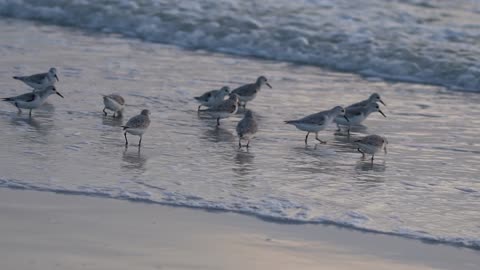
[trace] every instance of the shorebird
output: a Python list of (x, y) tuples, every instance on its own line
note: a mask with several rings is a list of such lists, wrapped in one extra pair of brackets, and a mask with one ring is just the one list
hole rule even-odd
[(248, 110), (245, 114), (244, 118), (237, 124), (236, 131), (239, 137), (239, 148), (243, 147), (242, 146), (241, 141), (243, 140), (247, 140), (246, 148), (250, 147), (249, 146), (250, 140), (255, 133), (256, 133), (258, 129), (257, 122), (254, 117), (252, 111)]
[(17, 80), (19, 80), (30, 86), (36, 90), (42, 90), (49, 86), (54, 86), (55, 82), (59, 80), (57, 74), (56, 68), (52, 68), (46, 73), (41, 73), (28, 76), (14, 76), (13, 78)]
[(361, 124), (370, 114), (374, 112), (378, 112), (385, 117), (387, 116), (380, 110), (379, 106), (375, 101), (363, 107), (355, 107), (346, 109), (345, 116), (349, 119), (346, 121), (344, 117), (337, 116), (335, 119), (338, 128), (340, 131), (340, 126), (347, 126), (348, 133), (350, 133), (350, 127), (352, 126)]
[(350, 105), (345, 108), (348, 111), (350, 109), (357, 107), (364, 107), (369, 104), (379, 102), (386, 106), (386, 105), (378, 93), (372, 93), (369, 98), (365, 100), (355, 103)]
[(50, 95), (55, 94), (59, 95), (60, 97), (64, 98), (56, 89), (54, 86), (48, 86), (47, 88), (35, 92), (27, 93), (14, 97), (4, 98), (1, 100), (8, 102), (17, 107), (19, 114), (23, 111), (20, 109), (29, 109), (29, 114), (31, 117), (32, 110), (37, 108), (41, 106), (46, 100)]
[(145, 109), (143, 111), (142, 109), (141, 114), (140, 114), (131, 118), (124, 126), (120, 126), (122, 127), (124, 131), (125, 143), (125, 147), (129, 147), (128, 146), (127, 132), (133, 135), (136, 135), (140, 137), (138, 147), (142, 146), (141, 145), (143, 135), (146, 131), (150, 124), (150, 120), (149, 116), (150, 114), (149, 110)]
[(206, 92), (202, 95), (200, 96), (194, 97), (200, 104), (197, 110), (199, 111), (202, 105), (209, 108), (218, 105), (224, 101), (225, 96), (229, 95), (231, 89), (227, 86), (223, 86), (221, 89), (217, 90), (213, 90)]
[(305, 138), (305, 144), (307, 144), (308, 137), (311, 131), (316, 134), (315, 139), (321, 143), (325, 144), (326, 142), (319, 139), (318, 136), (318, 132), (325, 129), (337, 116), (342, 116), (348, 121), (350, 120), (345, 116), (345, 112), (344, 108), (340, 106), (337, 106), (332, 109), (320, 112), (304, 117), (300, 119), (296, 120), (285, 121), (285, 123), (295, 125), (296, 128), (303, 131), (307, 131), (307, 134)]
[(259, 77), (258, 77), (255, 83), (243, 85), (233, 90), (232, 93), (237, 94), (239, 97), (239, 101), (244, 104), (243, 105), (244, 109), (248, 101), (249, 102), (254, 99), (260, 90), (263, 85), (267, 85), (268, 87), (273, 88), (272, 87), (268, 82), (266, 77), (262, 76), (261, 76)]
[(103, 102), (105, 106), (103, 110), (104, 115), (107, 116), (106, 108), (107, 109), (113, 111), (113, 117), (119, 116), (120, 117), (122, 116), (124, 107), (125, 105), (125, 101), (123, 97), (119, 95), (115, 94), (110, 94), (112, 95), (103, 95)]
[(355, 141), (359, 147), (357, 148), (358, 152), (362, 153), (362, 157), (365, 157), (365, 152), (366, 154), (370, 154), (372, 155), (371, 160), (373, 164), (374, 156), (375, 154), (383, 149), (384, 149), (385, 154), (387, 154), (387, 150), (386, 146), (388, 142), (384, 137), (377, 135), (369, 135), (357, 141)]
[(217, 119), (217, 126), (220, 126), (220, 119), (226, 118), (236, 113), (238, 109), (239, 99), (237, 94), (232, 93), (229, 98), (218, 105), (207, 109), (202, 111), (208, 114)]

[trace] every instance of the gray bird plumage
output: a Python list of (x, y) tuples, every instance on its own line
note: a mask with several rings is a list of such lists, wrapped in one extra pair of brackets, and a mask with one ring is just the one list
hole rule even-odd
[(237, 94), (239, 97), (240, 102), (243, 103), (244, 107), (246, 106), (246, 103), (254, 99), (261, 88), (264, 84), (271, 88), (272, 88), (270, 84), (268, 82), (266, 77), (265, 76), (261, 76), (259, 77), (258, 77), (255, 83), (247, 84), (239, 87), (233, 90), (232, 93)]
[(141, 145), (143, 135), (146, 131), (148, 128), (150, 124), (150, 120), (149, 116), (150, 114), (149, 110), (145, 109), (141, 111), (141, 114), (133, 117), (123, 126), (121, 126), (124, 131), (125, 143), (126, 148), (128, 145), (127, 133), (134, 135), (140, 136), (139, 143), (139, 148)]
[(315, 139), (322, 143), (327, 143), (318, 138), (318, 132), (325, 129), (335, 118), (340, 115), (344, 117), (348, 120), (344, 115), (345, 111), (342, 106), (337, 106), (332, 109), (320, 112), (301, 118), (301, 119), (285, 121), (285, 123), (294, 125), (298, 129), (303, 131), (307, 131), (307, 134), (305, 138), (305, 144), (307, 144), (308, 138), (310, 132), (314, 132), (316, 134)]
[(379, 102), (386, 106), (386, 105), (378, 93), (374, 93), (370, 95), (368, 99), (364, 100), (361, 101), (350, 105), (345, 108), (346, 110), (351, 109), (357, 107), (364, 107), (372, 103)]
[(220, 124), (220, 119), (226, 118), (236, 113), (238, 109), (238, 101), (239, 103), (238, 95), (232, 93), (229, 98), (218, 105), (207, 109), (202, 111), (208, 114), (217, 119), (217, 126), (221, 125)]
[(103, 97), (103, 101), (105, 106), (103, 110), (103, 111), (106, 117), (107, 114), (106, 109), (113, 111), (113, 117), (119, 116), (121, 117), (123, 113), (123, 110), (125, 105), (125, 101), (123, 97), (117, 94), (112, 94), (110, 95), (102, 95)]
[(250, 140), (253, 135), (257, 132), (258, 128), (257, 122), (253, 114), (249, 109), (245, 114), (244, 118), (237, 124), (236, 131), (239, 137), (239, 147), (242, 147), (241, 141), (243, 140), (247, 140), (247, 144), (246, 146), (248, 149), (250, 141)]
[(15, 76), (13, 77), (14, 79), (19, 80), (30, 86), (36, 90), (42, 90), (49, 86), (54, 86), (55, 82), (59, 80), (57, 74), (57, 72), (55, 68), (50, 68), (49, 72), (43, 73), (35, 74), (27, 76)]

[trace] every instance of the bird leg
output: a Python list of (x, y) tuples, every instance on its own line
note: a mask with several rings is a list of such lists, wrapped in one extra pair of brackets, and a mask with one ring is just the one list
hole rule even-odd
[(106, 108), (104, 108), (103, 111), (104, 115), (107, 116)]
[(357, 148), (357, 151), (361, 153), (362, 153), (362, 158), (366, 157), (365, 156), (365, 153), (360, 150), (360, 148)]
[(325, 144), (326, 144), (326, 141), (323, 141), (318, 138), (318, 133), (314, 133), (316, 134), (315, 139), (319, 141), (320, 143)]
[(308, 138), (310, 132), (307, 132), (307, 134), (305, 138), (305, 143), (307, 146), (307, 142)]
[(217, 118), (217, 126), (220, 126), (220, 118)]
[(142, 136), (140, 136), (138, 147), (142, 146), (141, 145), (142, 140)]
[(14, 106), (15, 104), (15, 106), (18, 110), (18, 114), (21, 114), (22, 112), (22, 111), (18, 106), (17, 102), (15, 102)]
[(32, 109), (30, 109), (29, 111), (29, 115), (31, 118), (32, 114)]
[(374, 159), (374, 154), (372, 154), (371, 162), (373, 163)]
[(247, 144), (246, 147), (248, 150), (250, 141), (251, 140), (247, 140)]
[(128, 133), (124, 132), (125, 142), (125, 147), (128, 147), (128, 142), (127, 135), (126, 134)]
[(197, 111), (198, 112), (199, 112), (202, 105), (199, 105)]
[(242, 147), (241, 140), (241, 138), (239, 138), (239, 143), (238, 144), (240, 149)]

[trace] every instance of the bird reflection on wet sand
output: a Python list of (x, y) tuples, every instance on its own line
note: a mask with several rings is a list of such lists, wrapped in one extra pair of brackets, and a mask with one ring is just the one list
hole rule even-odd
[(123, 151), (122, 161), (123, 159), (124, 163), (122, 167), (128, 170), (133, 169), (138, 170), (145, 171), (145, 165), (147, 161), (147, 159), (141, 152), (141, 147), (136, 150), (130, 150), (130, 152), (128, 148)]

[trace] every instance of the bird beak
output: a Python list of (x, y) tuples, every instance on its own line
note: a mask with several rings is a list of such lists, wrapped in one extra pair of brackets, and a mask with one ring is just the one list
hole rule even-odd
[(348, 118), (344, 115), (344, 118), (348, 121), (346, 122), (350, 122)]
[(64, 98), (64, 96), (58, 92), (56, 92), (56, 94), (63, 98)]
[(388, 106), (384, 103), (385, 102), (380, 99), (379, 100), (379, 101), (379, 102), (385, 106)]
[(54, 75), (57, 81), (59, 81), (59, 79), (57, 75), (56, 74)]
[(377, 111), (380, 113), (386, 118), (386, 115), (380, 110)]
[(273, 88), (272, 87), (267, 81), (266, 84), (269, 88)]

